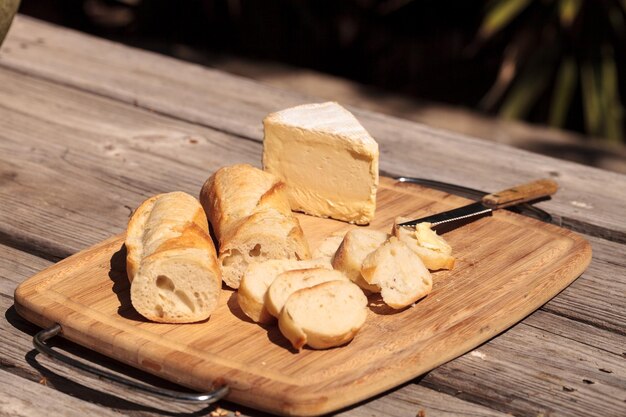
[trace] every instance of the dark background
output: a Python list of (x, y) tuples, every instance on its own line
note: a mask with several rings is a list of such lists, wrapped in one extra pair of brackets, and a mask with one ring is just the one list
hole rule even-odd
[[(626, 23), (626, 5), (617, 0), (581, 0), (570, 21), (561, 5), (572, 2), (565, 0), (495, 0), (491, 1), (411, 0), (380, 1), (368, 0), (238, 0), (222, 1), (200, 0), (23, 0), (20, 12), (120, 42), (207, 64), (228, 55), (255, 60), (275, 61), (339, 76), (420, 99), (461, 106), (490, 114), (576, 131), (617, 143), (625, 141), (622, 98), (625, 94)], [(574, 64), (574, 81), (559, 84), (562, 65), (568, 57)], [(498, 81), (498, 74), (506, 64), (515, 67), (515, 74), (510, 80)], [(487, 20), (498, 17), (505, 22), (493, 33), (486, 32)], [(595, 109), (585, 105), (596, 95), (602, 104)], [(192, 55), (179, 53), (181, 45), (194, 51)], [(608, 67), (615, 69), (615, 79), (606, 76)], [(558, 96), (565, 100), (558, 108), (555, 103)], [(510, 19), (502, 19), (508, 9)], [(596, 88), (590, 80), (599, 79)], [(509, 10), (521, 4), (514, 13)]]

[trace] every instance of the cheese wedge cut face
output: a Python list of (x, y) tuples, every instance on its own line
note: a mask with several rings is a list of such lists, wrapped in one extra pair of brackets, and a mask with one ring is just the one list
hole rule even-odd
[(327, 103), (302, 105), (271, 114), (264, 119), (264, 143), (263, 164), (265, 170), (279, 177), (286, 183), (292, 210), (299, 211), (315, 216), (332, 218), (358, 224), (368, 224), (374, 216), (378, 181), (378, 145), (351, 113), (336, 103)]

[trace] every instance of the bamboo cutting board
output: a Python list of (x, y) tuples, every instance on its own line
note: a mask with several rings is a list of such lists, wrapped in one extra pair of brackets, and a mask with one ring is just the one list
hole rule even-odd
[[(371, 296), (367, 322), (355, 339), (346, 346), (322, 351), (305, 349), (299, 353), (293, 350), (275, 325), (260, 326), (248, 320), (238, 307), (235, 291), (224, 289), (219, 306), (207, 322), (179, 325), (150, 323), (135, 312), (130, 303), (122, 236), (116, 236), (70, 257), (43, 271), (21, 284), (16, 291), (15, 302), (18, 314), (43, 327), (61, 323), (64, 337), (106, 355), (183, 385), (203, 391), (211, 389), (215, 385), (228, 384), (232, 390), (226, 399), (248, 406), (284, 415), (319, 415), (356, 403), (416, 377), (472, 349), (524, 318), (562, 290), (584, 271), (591, 259), (591, 249), (588, 242), (573, 232), (506, 211), (497, 212), (446, 234), (458, 261), (454, 270), (433, 273), (433, 293), (412, 307), (398, 312), (386, 307), (378, 296)], [(467, 204), (468, 200), (411, 184), (403, 184), (381, 177), (375, 221), (369, 227), (388, 231), (395, 216), (420, 217)], [(330, 233), (355, 227), (342, 222), (299, 215), (300, 221), (312, 248)]]

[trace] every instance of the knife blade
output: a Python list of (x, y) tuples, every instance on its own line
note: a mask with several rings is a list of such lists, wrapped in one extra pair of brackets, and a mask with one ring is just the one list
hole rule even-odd
[(463, 220), (471, 220), (490, 213), (495, 210), (553, 195), (558, 189), (558, 184), (554, 181), (550, 179), (541, 179), (532, 182), (515, 186), (499, 192), (486, 195), (479, 201), (455, 209), (405, 222), (399, 224), (399, 226), (406, 227), (413, 227), (419, 223), (428, 222), (434, 227), (444, 224), (448, 224)]

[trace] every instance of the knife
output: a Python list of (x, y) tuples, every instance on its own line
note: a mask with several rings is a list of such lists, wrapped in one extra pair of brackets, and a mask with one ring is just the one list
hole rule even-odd
[(398, 224), (403, 227), (413, 227), (420, 223), (426, 222), (431, 224), (433, 228), (440, 225), (447, 224), (462, 220), (471, 220), (492, 212), (494, 210), (508, 207), (552, 195), (558, 190), (558, 184), (554, 181), (550, 179), (542, 179), (520, 185), (495, 193), (485, 195), (480, 201), (451, 210)]

